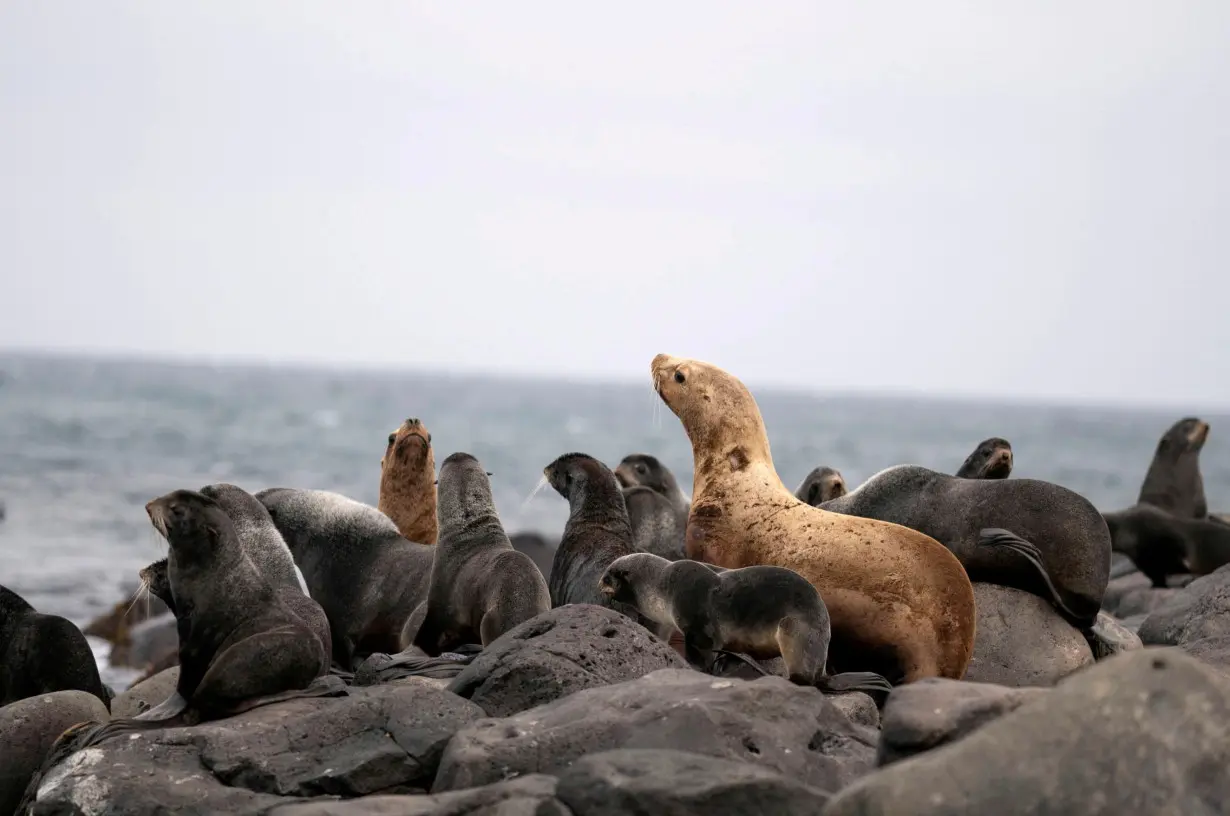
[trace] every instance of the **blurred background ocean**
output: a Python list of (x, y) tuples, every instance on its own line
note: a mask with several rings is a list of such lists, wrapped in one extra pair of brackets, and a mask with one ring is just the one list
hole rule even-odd
[[(674, 471), (686, 492), (691, 488), (691, 448), (677, 419), (659, 402), (649, 385), (589, 383), (391, 372), (81, 359), (0, 354), (0, 497), (8, 516), (0, 525), (0, 580), (44, 612), (58, 614), (83, 625), (137, 587), (137, 570), (166, 553), (142, 506), (167, 491), (226, 481), (253, 491), (272, 486), (319, 487), (375, 504), (386, 437), (406, 416), (420, 416), (433, 435), (437, 463), (454, 450), (472, 452), (491, 470), (495, 499), (507, 532), (538, 531), (555, 542), (567, 518), (567, 503), (548, 488), (526, 502), (550, 460), (567, 451), (586, 451), (613, 467), (628, 452), (652, 452)], [(818, 464), (840, 469), (852, 488), (883, 467), (909, 462), (952, 473), (982, 438), (1002, 435), (1014, 445), (1015, 476), (1048, 479), (1083, 494), (1102, 510), (1133, 504), (1159, 435), (1182, 414), (1178, 411), (1033, 405), (775, 392), (753, 388), (767, 425), (776, 467), (791, 490)], [(1211, 510), (1230, 510), (1230, 417), (1204, 414), (1213, 427), (1201, 461)]]

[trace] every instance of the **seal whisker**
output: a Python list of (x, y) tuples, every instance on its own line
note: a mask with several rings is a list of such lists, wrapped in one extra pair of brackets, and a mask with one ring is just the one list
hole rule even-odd
[(520, 509), (524, 511), (535, 497), (540, 492), (548, 485), (548, 477), (544, 474), (539, 480), (535, 486), (523, 502)]
[(124, 617), (128, 616), (139, 601), (144, 599), (146, 603), (146, 616), (148, 619), (149, 611), (149, 584), (148, 580), (143, 575), (137, 588), (131, 597), (128, 605), (124, 613)]

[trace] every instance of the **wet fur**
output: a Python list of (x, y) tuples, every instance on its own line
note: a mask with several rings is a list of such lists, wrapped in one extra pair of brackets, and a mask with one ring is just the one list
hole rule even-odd
[(214, 500), (230, 518), (236, 530), (240, 544), (254, 564), (272, 585), (296, 587), (306, 593), (310, 593), (301, 572), (295, 564), (292, 553), (274, 524), (266, 508), (255, 496), (233, 484), (220, 483), (202, 487), (201, 494)]
[(385, 454), (382, 458), (378, 509), (391, 519), (404, 537), (411, 541), (430, 545), (436, 543), (438, 536), (437, 503), (434, 451), (431, 445), (431, 434), (418, 418), (407, 418), (398, 429), (389, 435)]

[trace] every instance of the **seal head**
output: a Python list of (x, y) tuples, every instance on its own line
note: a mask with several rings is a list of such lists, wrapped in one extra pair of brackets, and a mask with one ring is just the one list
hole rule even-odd
[(1150, 504), (1175, 515), (1187, 518), (1203, 518), (1209, 514), (1199, 464), (1199, 457), (1210, 431), (1210, 424), (1196, 417), (1188, 417), (1180, 420), (1170, 427), (1160, 439), (1137, 500), (1137, 504)]
[(405, 420), (399, 428), (389, 434), (385, 453), (381, 460), (381, 475), (378, 508), (392, 519), (403, 536), (412, 541), (427, 544), (435, 544), (438, 536), (435, 477), (435, 464), (431, 433), (418, 418), (411, 417)]
[(1013, 465), (1013, 455), (1010, 443), (1005, 439), (994, 437), (980, 442), (976, 448), (966, 459), (955, 475), (960, 478), (981, 479), (1006, 479), (1011, 473)]
[(801, 483), (795, 492), (795, 497), (811, 506), (817, 506), (822, 503), (843, 496), (848, 492), (844, 478), (840, 472), (833, 468), (825, 466), (814, 468)]

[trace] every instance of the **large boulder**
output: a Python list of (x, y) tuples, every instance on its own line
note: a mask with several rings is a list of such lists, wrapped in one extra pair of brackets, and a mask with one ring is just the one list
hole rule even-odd
[(122, 735), (72, 754), (42, 778), (35, 813), (76, 813), (72, 804), (87, 796), (122, 802), (129, 812), (208, 813), (262, 811), (282, 801), (279, 797), (360, 796), (369, 794), (422, 792), (430, 785), (446, 743), (459, 728), (482, 717), (479, 707), (416, 678), (378, 686), (351, 690), (347, 697), (298, 699), (256, 708), (239, 716), (194, 726)]
[(503, 716), (523, 711), (581, 690), (636, 679), (658, 669), (687, 666), (678, 653), (634, 621), (613, 610), (589, 604), (573, 604), (552, 609), (512, 629), (491, 643), (449, 684), (449, 690), (480, 705), (490, 716)]
[(687, 669), (664, 669), (632, 681), (583, 691), (504, 719), (485, 719), (460, 730), (446, 748), (432, 791), (440, 792), (488, 784), (515, 774), (558, 773), (586, 754), (623, 748), (679, 750), (763, 766), (819, 790), (834, 791), (871, 769), (874, 761), (876, 731), (853, 723), (818, 690), (771, 676), (752, 681), (713, 677)]
[(1100, 611), (1092, 630), (1096, 643), (1097, 652), (1095, 656), (1098, 660), (1123, 652), (1143, 648), (1143, 643), (1135, 631), (1110, 614), (1104, 611)]
[(1215, 813), (1230, 800), (1230, 776), (1224, 772), (1230, 760), (1230, 680), (1180, 650), (1152, 648), (1126, 652), (1102, 661), (1061, 681), (1056, 688), (948, 745), (890, 765), (854, 783), (832, 799), (823, 816), (894, 815), (1081, 813), (1090, 816), (1172, 813)]
[(108, 659), (112, 665), (143, 669), (156, 661), (164, 659), (168, 652), (177, 652), (179, 642), (176, 620), (169, 612), (140, 622), (123, 631), (123, 639), (114, 644)]
[(1007, 686), (1051, 686), (1061, 678), (1095, 660), (1086, 638), (1058, 614), (1051, 603), (1037, 595), (1013, 588), (986, 583), (974, 583), (977, 617), (974, 653), (963, 679), (973, 682), (992, 683)]
[(1168, 645), (1181, 645), (1206, 638), (1230, 635), (1230, 565), (1226, 565), (1209, 574), (1193, 581), (1153, 611), (1140, 627), (1138, 635), (1145, 644)]
[(165, 701), (176, 689), (180, 671), (180, 666), (174, 666), (161, 672), (146, 680), (137, 683), (117, 696), (112, 703), (112, 715), (115, 720), (134, 717)]
[(77, 723), (108, 720), (110, 715), (101, 700), (93, 694), (77, 690), (69, 690), (29, 697), (0, 708), (0, 814), (9, 814), (15, 811), (32, 776), (39, 769), (52, 746), (61, 733)]

